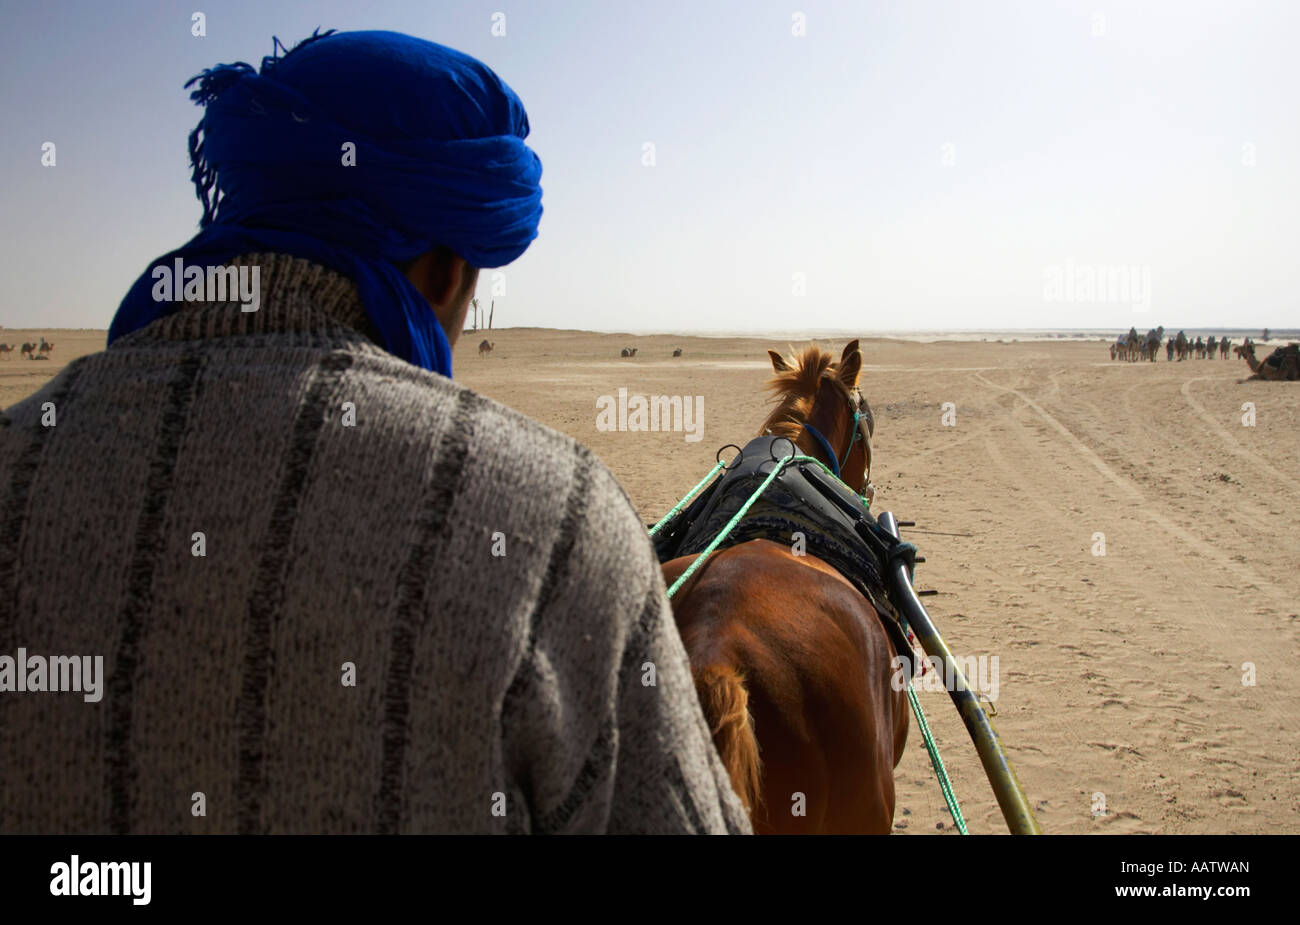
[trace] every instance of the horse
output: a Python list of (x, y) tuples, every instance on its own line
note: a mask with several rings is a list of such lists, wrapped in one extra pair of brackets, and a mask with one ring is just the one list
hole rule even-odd
[[(720, 756), (758, 834), (889, 833), (896, 801), (892, 772), (902, 757), (908, 730), (906, 687), (891, 680), (896, 652), (876, 610), (850, 582), (824, 561), (781, 542), (756, 538), (714, 553), (674, 597), (674, 616), (690, 662), (697, 693)], [(857, 387), (863, 361), (857, 339), (846, 346), (839, 360), (813, 346), (789, 360), (769, 350), (775, 376), (769, 384), (779, 402), (759, 432), (787, 438), (803, 453), (825, 462), (848, 485), (868, 494), (874, 417)], [(664, 578), (671, 586), (696, 558), (683, 555), (663, 563)]]

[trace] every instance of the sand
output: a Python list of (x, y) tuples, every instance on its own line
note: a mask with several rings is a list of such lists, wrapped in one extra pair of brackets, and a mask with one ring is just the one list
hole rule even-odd
[[(1103, 342), (923, 343), (867, 339), (862, 389), (876, 412), (874, 508), (918, 523), (907, 535), (928, 559), (917, 571), (917, 585), (941, 592), (925, 601), (942, 633), (958, 656), (998, 656), (999, 686), (995, 723), (1046, 833), (1271, 833), (1300, 831), (1300, 659), (1300, 383), (1241, 382), (1249, 370), (1236, 359), (1147, 364), (1113, 363)], [(483, 359), (476, 349), (485, 332), (467, 332), (455, 354), (458, 380), (589, 445), (614, 471), (647, 522), (655, 521), (713, 465), (716, 448), (752, 437), (766, 413), (767, 348), (786, 349), (786, 341), (601, 334), (505, 328), (488, 333), (496, 349)], [(945, 692), (920, 692), (971, 831), (1004, 833), (1004, 824), (969, 740)], [(690, 443), (683, 432), (601, 431), (597, 426), (597, 399), (636, 394), (704, 396), (702, 440)], [(897, 779), (896, 832), (919, 835), (954, 831), (914, 725)], [(2, 331), (0, 341), (18, 344), (42, 332), (57, 344), (52, 361), (0, 360), (0, 404), (7, 406), (37, 389), (73, 357), (101, 348), (103, 331)], [(1254, 426), (1242, 424), (1246, 401), (1254, 404)], [(620, 359), (622, 346), (637, 346), (635, 358)], [(956, 417), (943, 424), (945, 402)]]

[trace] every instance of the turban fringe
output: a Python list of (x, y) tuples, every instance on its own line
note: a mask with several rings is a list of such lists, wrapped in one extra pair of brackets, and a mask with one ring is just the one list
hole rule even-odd
[[(189, 140), (193, 182), (204, 207), (200, 233), (183, 247), (155, 260), (130, 290), (110, 328), (109, 342), (180, 307), (151, 299), (152, 270), (179, 257), (193, 265), (214, 266), (247, 252), (273, 250), (311, 259), (353, 278), (369, 316), (391, 352), (421, 367), (450, 375), (450, 345), (427, 302), (395, 265), (443, 244), (475, 267), (499, 267), (519, 257), (535, 237), (541, 213), (540, 160), (525, 143), (528, 121), (516, 96), (479, 62), (437, 45), (393, 33), (315, 34), (283, 58), (267, 56), (259, 73), (245, 63), (217, 66), (194, 78), (193, 100), (207, 110)], [(391, 73), (374, 75), (374, 87), (365, 87), (367, 56), (348, 59), (348, 79), (382, 99), (392, 110), (393, 130), (378, 137), (343, 124), (332, 116), (329, 88), (292, 86), (276, 77), (285, 62), (301, 57), (304, 48), (355, 40), (369, 51), (398, 53), (418, 60), (410, 81), (394, 81)], [(459, 126), (430, 126), (423, 102), (450, 76), (454, 90), (438, 103), (452, 109)], [(473, 137), (427, 137), (435, 130), (444, 135), (462, 131), (472, 125)], [(354, 145), (354, 166), (345, 166), (344, 144)], [(420, 66), (428, 69), (428, 80), (420, 82)]]

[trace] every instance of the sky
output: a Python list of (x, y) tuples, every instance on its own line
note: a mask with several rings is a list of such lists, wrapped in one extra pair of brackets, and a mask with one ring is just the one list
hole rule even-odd
[[(276, 35), (289, 46), (318, 28), (397, 30), (449, 45), (485, 61), (522, 97), (543, 168), (544, 210), (537, 241), (511, 266), (480, 274), (479, 296), (495, 303), (496, 325), (639, 332), (844, 331), (1300, 327), (1300, 2), (914, 0), (886, 3), (743, 0), (543, 2), (200, 0), (186, 4), (132, 0), (0, 0), (0, 246), (0, 324), (9, 327), (106, 327), (125, 291), (151, 260), (195, 235), (201, 210), (190, 182), (186, 138), (202, 114), (181, 86), (206, 66), (233, 61), (261, 62)], [(194, 10), (204, 13), (206, 35), (191, 35)], [(42, 165), (44, 143), (55, 142), (56, 165)]]

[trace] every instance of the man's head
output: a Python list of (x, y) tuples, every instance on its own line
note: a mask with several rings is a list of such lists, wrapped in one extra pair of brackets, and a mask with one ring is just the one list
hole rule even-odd
[[(501, 267), (520, 256), (536, 236), (541, 213), (540, 160), (525, 143), (530, 128), (521, 100), (484, 63), (444, 46), (389, 31), (316, 34), (282, 55), (264, 57), (260, 70), (242, 62), (211, 68), (189, 83), (198, 85), (190, 96), (207, 111), (190, 138), (193, 179), (204, 208), (200, 235), (161, 260), (177, 257), (213, 265), (248, 252), (284, 252), (309, 259), (351, 276), (369, 315), (389, 351), (418, 365), (450, 376), (450, 346), (461, 330), (480, 267)], [(149, 299), (150, 268), (127, 295), (110, 330), (110, 342), (170, 311)]]

